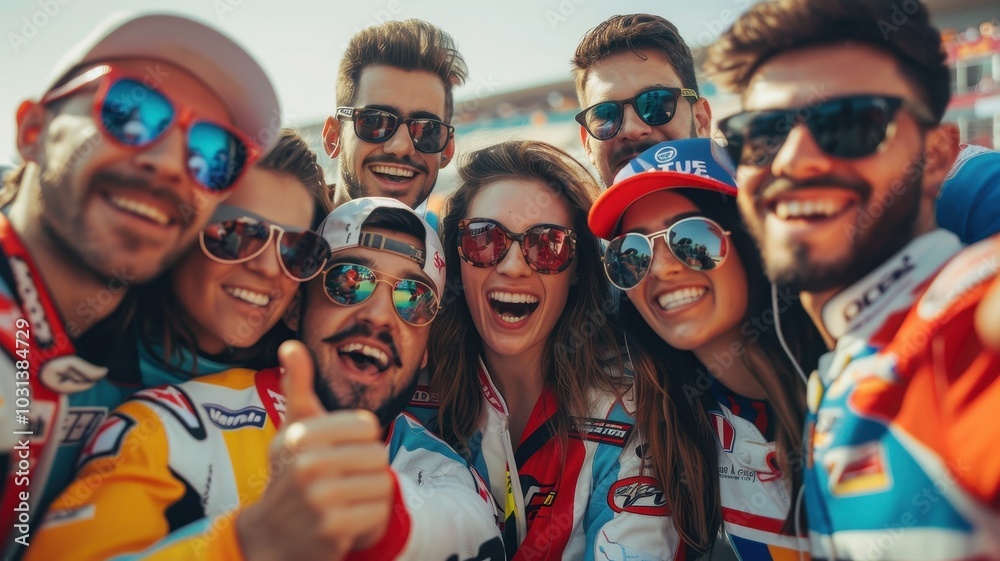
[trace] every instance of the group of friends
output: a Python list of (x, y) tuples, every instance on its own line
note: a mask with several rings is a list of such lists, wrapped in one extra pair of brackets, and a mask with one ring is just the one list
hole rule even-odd
[(461, 155), (458, 189), (450, 195), (437, 230), (423, 212), (441, 169), (455, 157), (452, 92), (468, 71), (450, 35), (423, 20), (390, 21), (357, 32), (339, 64), (335, 109), (322, 128), (323, 149), (340, 163), (335, 185), (327, 186), (315, 155), (293, 129), (279, 129), (281, 110), (267, 75), (239, 45), (208, 26), (174, 15), (131, 16), (108, 22), (56, 64), (51, 84), (17, 109), (17, 146), (23, 161), (0, 190), (0, 428), (4, 483), (0, 523), (5, 559), (218, 559), (679, 560), (705, 557), (723, 539), (741, 559), (1000, 559), (1000, 460), (993, 406), (1000, 406), (1000, 245), (996, 195), (958, 180), (998, 177), (996, 153), (959, 145), (957, 127), (941, 121), (951, 93), (941, 38), (922, 3), (908, 3), (907, 22), (885, 34), (897, 6), (889, 0), (769, 0), (753, 5), (710, 49), (706, 70), (742, 98), (743, 111), (716, 122), (698, 86), (691, 51), (669, 20), (650, 14), (614, 16), (586, 33), (572, 58), (582, 145), (599, 177), (555, 146), (531, 140), (506, 141)]

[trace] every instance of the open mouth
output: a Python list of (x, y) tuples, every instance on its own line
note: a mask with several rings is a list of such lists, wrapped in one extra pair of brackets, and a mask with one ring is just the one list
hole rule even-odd
[(540, 301), (538, 297), (530, 294), (519, 293), (501, 292), (497, 291), (488, 293), (488, 300), (491, 307), (503, 322), (514, 324), (523, 321), (537, 309)]
[(659, 296), (657, 300), (661, 308), (666, 311), (670, 311), (693, 303), (701, 299), (707, 292), (707, 288), (703, 287), (687, 287), (665, 293)]
[(266, 294), (253, 291), (243, 288), (231, 287), (227, 286), (223, 288), (229, 295), (236, 299), (258, 307), (266, 307), (271, 301), (271, 296)]
[(369, 168), (374, 174), (382, 179), (392, 182), (404, 182), (412, 178), (417, 174), (413, 170), (394, 166), (380, 165), (374, 165)]
[(811, 189), (794, 191), (788, 196), (777, 197), (767, 204), (767, 209), (782, 221), (823, 221), (839, 216), (845, 212), (853, 205), (859, 202), (859, 194), (840, 189)]
[(149, 204), (121, 195), (111, 195), (106, 198), (113, 206), (132, 215), (161, 226), (168, 226), (171, 222), (170, 217), (163, 211)]
[(357, 342), (351, 342), (337, 348), (338, 354), (352, 362), (357, 369), (363, 371), (368, 371), (373, 370), (379, 373), (383, 372), (388, 369), (391, 363), (389, 355), (379, 348)]

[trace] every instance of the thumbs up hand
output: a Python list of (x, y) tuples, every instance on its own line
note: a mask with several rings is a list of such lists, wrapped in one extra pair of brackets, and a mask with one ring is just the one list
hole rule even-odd
[(307, 348), (299, 341), (286, 341), (277, 352), (284, 371), (282, 383), (286, 399), (285, 423), (270, 445), (271, 479), (260, 500), (242, 511), (236, 519), (237, 533), (247, 561), (278, 559), (328, 560), (341, 558), (353, 549), (364, 549), (378, 542), (389, 523), (394, 487), (379, 423), (374, 413), (363, 410), (326, 411), (313, 387), (314, 365)]

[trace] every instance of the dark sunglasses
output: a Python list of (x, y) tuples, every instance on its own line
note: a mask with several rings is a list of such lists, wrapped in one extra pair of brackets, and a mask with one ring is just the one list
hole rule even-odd
[(647, 235), (636, 233), (627, 233), (613, 239), (605, 249), (604, 264), (605, 272), (610, 282), (615, 286), (626, 291), (637, 287), (645, 277), (652, 263), (655, 238), (662, 237), (673, 256), (688, 268), (698, 271), (710, 270), (722, 266), (729, 254), (729, 232), (724, 230), (717, 222), (704, 217), (691, 217), (680, 220), (664, 230)]
[(554, 274), (565, 270), (571, 263), (575, 255), (576, 234), (571, 230), (558, 225), (540, 224), (532, 226), (520, 234), (512, 232), (498, 222), (484, 218), (469, 218), (458, 221), (458, 251), (461, 258), (472, 266), (483, 268), (494, 266), (505, 258), (513, 242), (518, 241), (525, 261), (531, 269), (543, 274)]
[(875, 153), (894, 130), (895, 117), (900, 107), (906, 107), (921, 125), (931, 125), (935, 121), (928, 110), (898, 97), (871, 95), (860, 95), (837, 98), (815, 105), (792, 108), (742, 112), (719, 121), (719, 131), (726, 139), (728, 152), (733, 161), (741, 165), (766, 166), (771, 164), (783, 145), (790, 131), (800, 123), (804, 123), (820, 149), (829, 156), (846, 159), (864, 158)]
[(392, 113), (383, 110), (366, 108), (338, 107), (336, 111), (337, 117), (353, 121), (355, 134), (364, 141), (374, 143), (384, 143), (393, 137), (401, 123), (405, 123), (414, 146), (417, 151), (430, 154), (438, 153), (444, 150), (454, 130), (453, 127), (439, 120), (430, 118), (404, 119)]
[(283, 271), (290, 278), (299, 282), (305, 282), (317, 276), (328, 261), (331, 251), (327, 241), (318, 234), (310, 230), (294, 230), (273, 224), (246, 210), (226, 205), (220, 205), (211, 222), (200, 232), (200, 242), (203, 253), (214, 261), (227, 264), (237, 264), (249, 261), (263, 253), (277, 233), (275, 247)]
[(665, 124), (674, 118), (678, 97), (687, 97), (694, 100), (700, 99), (698, 94), (692, 89), (670, 87), (648, 90), (632, 98), (616, 101), (607, 101), (596, 104), (580, 112), (575, 118), (578, 123), (584, 127), (591, 136), (598, 140), (608, 140), (619, 134), (624, 118), (625, 106), (631, 105), (640, 119), (649, 126), (657, 126)]
[[(429, 324), (435, 317), (439, 309), (437, 296), (431, 286), (419, 280), (398, 278), (362, 265), (351, 263), (339, 263), (324, 272), (323, 280), (324, 290), (329, 299), (338, 305), (351, 306), (365, 302), (374, 292), (379, 281), (391, 285), (394, 309), (402, 320), (417, 327)], [(393, 282), (379, 277), (389, 277)]]
[(103, 135), (119, 145), (135, 149), (144, 149), (163, 138), (165, 134), (175, 123), (186, 132), (186, 169), (192, 179), (208, 191), (219, 192), (230, 189), (259, 156), (258, 148), (236, 129), (217, 122), (199, 119), (187, 108), (176, 106), (160, 91), (143, 83), (141, 79), (129, 76), (117, 71), (108, 65), (101, 65), (90, 70), (45, 94), (40, 103), (45, 105), (72, 95), (97, 80), (102, 80), (94, 99), (94, 116)]

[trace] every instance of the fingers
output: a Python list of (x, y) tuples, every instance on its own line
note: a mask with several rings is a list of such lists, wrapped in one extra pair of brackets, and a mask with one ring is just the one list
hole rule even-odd
[(1000, 352), (1000, 276), (994, 282), (992, 286), (981, 301), (976, 312), (975, 320), (978, 334), (983, 342), (994, 350)]
[(324, 415), (328, 412), (316, 395), (313, 384), (314, 368), (312, 358), (304, 344), (299, 341), (291, 340), (285, 342), (279, 347), (278, 356), (283, 371), (282, 382), (282, 389), (286, 399), (285, 423), (289, 424)]
[(384, 449), (384, 445), (381, 441), (381, 429), (378, 419), (371, 412), (363, 410), (350, 410), (330, 413), (288, 425), (277, 437), (277, 444), (298, 453), (309, 450), (353, 443), (376, 443)]

